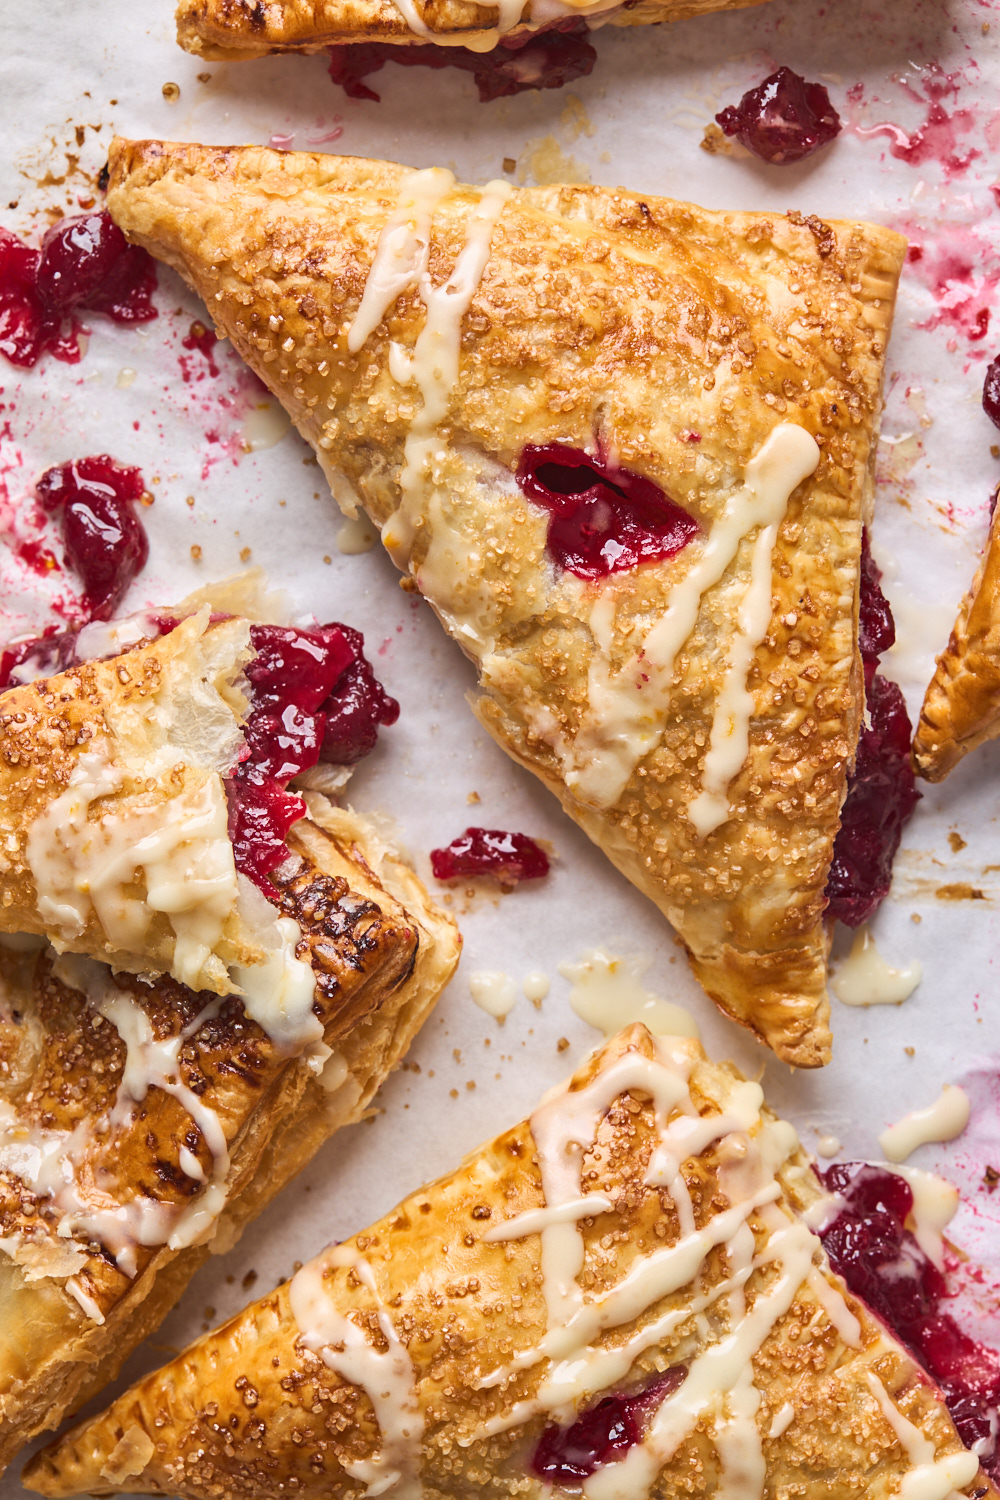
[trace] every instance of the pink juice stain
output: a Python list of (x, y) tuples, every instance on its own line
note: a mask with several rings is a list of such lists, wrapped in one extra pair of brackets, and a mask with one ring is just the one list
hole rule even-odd
[(863, 84), (854, 85), (848, 91), (849, 111), (846, 127), (862, 139), (887, 138), (890, 155), (913, 166), (940, 163), (948, 181), (967, 172), (972, 163), (983, 158), (983, 151), (963, 139), (979, 131), (979, 123), (972, 108), (959, 106), (958, 99), (961, 80), (959, 73), (946, 73), (939, 64), (933, 63), (921, 69), (917, 86), (900, 77), (894, 80), (908, 96), (926, 108), (925, 120), (916, 129), (910, 130), (888, 119), (869, 125), (861, 123), (860, 116), (865, 100)]

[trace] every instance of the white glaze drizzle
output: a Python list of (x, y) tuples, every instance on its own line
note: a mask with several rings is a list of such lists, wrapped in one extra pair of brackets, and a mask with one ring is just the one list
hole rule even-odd
[(848, 957), (838, 962), (831, 984), (834, 994), (845, 1005), (863, 1007), (884, 1004), (898, 1004), (908, 999), (922, 979), (922, 966), (916, 959), (899, 968), (891, 967), (881, 955), (867, 925), (858, 928)]
[(937, 1100), (926, 1108), (911, 1112), (880, 1135), (879, 1142), (884, 1155), (890, 1163), (901, 1163), (922, 1145), (948, 1142), (960, 1135), (968, 1124), (970, 1109), (968, 1097), (959, 1086), (945, 1084)]
[[(793, 491), (818, 466), (820, 451), (811, 435), (798, 425), (780, 422), (747, 465), (744, 484), (734, 494), (702, 543), (693, 542), (688, 550), (694, 559), (672, 590), (666, 611), (647, 634), (640, 651), (613, 677), (606, 654), (595, 652), (589, 674), (589, 707), (573, 744), (561, 753), (566, 782), (581, 801), (602, 808), (612, 806), (622, 794), (638, 762), (660, 742), (678, 655), (695, 627), (705, 591), (719, 583), (736, 558), (744, 539), (757, 529), (761, 533), (779, 524)], [(720, 728), (718, 764), (723, 765), (723, 741), (738, 747), (744, 709), (723, 691), (720, 713), (733, 724), (731, 731)], [(751, 638), (763, 605), (748, 612), (747, 644)]]
[[(91, 804), (122, 789), (125, 773), (100, 749), (81, 753), (66, 789), (29, 825), (25, 854), (36, 887), (36, 907), (57, 941), (69, 942), (82, 936), (92, 911), (114, 947), (139, 956), (154, 911), (166, 914), (176, 937), (171, 973), (190, 988), (200, 988), (204, 970), (237, 900), (236, 870), (228, 830), (228, 810), (221, 776), (212, 771), (200, 788), (183, 792), (151, 807), (107, 812), (93, 821), (87, 817)], [(146, 893), (137, 893), (133, 881), (141, 873)]]
[(908, 1461), (913, 1467), (902, 1478), (898, 1492), (900, 1500), (946, 1500), (953, 1490), (961, 1489), (973, 1482), (979, 1470), (979, 1459), (974, 1453), (963, 1450), (938, 1457), (933, 1443), (897, 1408), (877, 1375), (868, 1370), (867, 1381), (882, 1414), (892, 1429)]
[(428, 268), (433, 211), (455, 185), (454, 175), (445, 169), (431, 168), (404, 173), (400, 181), (397, 205), (381, 231), (372, 265), (369, 270), (360, 304), (347, 336), (348, 350), (354, 354), (361, 349), (399, 297), (412, 286), (418, 285)]
[(631, 958), (614, 955), (603, 946), (583, 953), (577, 961), (559, 963), (559, 973), (573, 984), (569, 998), (570, 1006), (581, 1019), (610, 1037), (632, 1022), (642, 1022), (655, 1036), (680, 1035), (698, 1037), (695, 1019), (683, 1007), (667, 1001), (645, 988), (642, 980), (652, 961), (644, 958)]
[(503, 1021), (517, 1002), (517, 988), (513, 979), (502, 971), (477, 971), (470, 975), (469, 986), (471, 997), (481, 1009), (496, 1019)]
[[(381, 1447), (373, 1457), (352, 1462), (342, 1461), (347, 1474), (367, 1485), (365, 1494), (371, 1498), (390, 1491), (401, 1500), (418, 1500), (423, 1492), (419, 1474), (424, 1421), (416, 1390), (416, 1373), (406, 1347), (400, 1340), (389, 1313), (382, 1304), (370, 1265), (349, 1243), (331, 1250), (300, 1269), (289, 1286), (289, 1304), (304, 1346), (321, 1357), (326, 1366), (363, 1391), (371, 1403), (379, 1427)], [(388, 1346), (382, 1353), (373, 1347), (363, 1327), (334, 1306), (324, 1282), (324, 1273), (332, 1267), (349, 1267), (375, 1300), (379, 1326)]]
[(795, 1411), (792, 1403), (786, 1402), (775, 1414), (768, 1432), (769, 1438), (775, 1439), (783, 1435), (788, 1429), (794, 1419)]
[(613, 1211), (614, 1203), (605, 1193), (593, 1192), (557, 1205), (528, 1210), (490, 1228), (482, 1237), (484, 1242), (490, 1243), (503, 1242), (525, 1237), (531, 1234), (540, 1233), (550, 1224), (577, 1223), (580, 1219)]

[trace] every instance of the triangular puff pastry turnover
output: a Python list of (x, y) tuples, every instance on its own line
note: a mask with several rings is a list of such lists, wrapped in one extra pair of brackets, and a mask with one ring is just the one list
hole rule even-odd
[(463, 188), (447, 173), (348, 158), (117, 140), (111, 151), (108, 209), (127, 235), (179, 270), (203, 297), (218, 327), (284, 403), (348, 511), (360, 502), (381, 528), (385, 545), (481, 672), (476, 713), (500, 745), (553, 789), (571, 816), (674, 924), (709, 995), (789, 1061), (812, 1067), (829, 1059), (824, 895), (865, 700), (857, 631), (862, 533), (873, 503), (872, 464), (885, 350), (905, 241), (885, 228), (770, 213), (720, 213), (600, 187)]
[(1000, 734), (1000, 521), (994, 508), (985, 555), (962, 602), (947, 646), (937, 660), (935, 673), (926, 691), (913, 743), (914, 763), (919, 774), (931, 782), (942, 781), (967, 753)]
[(177, 39), (183, 49), (210, 60), (241, 60), (275, 52), (315, 52), (336, 44), (379, 41), (400, 43), (431, 42), (465, 46), (477, 51), (487, 50), (502, 39), (515, 38), (600, 15), (600, 24), (627, 26), (680, 20), (697, 15), (760, 4), (763, 0), (499, 0), (495, 5), (474, 0), (255, 0), (239, 0), (180, 0), (177, 9)]
[(209, 1500), (370, 1495), (531, 1496), (582, 1491), (588, 1500), (736, 1495), (746, 1500), (792, 1495), (942, 1500), (956, 1491), (981, 1498), (995, 1492), (959, 1439), (940, 1395), (883, 1325), (846, 1291), (805, 1219), (822, 1210), (823, 1193), (793, 1129), (766, 1109), (759, 1086), (710, 1061), (692, 1039), (656, 1039), (636, 1025), (608, 1044), (522, 1123), (467, 1157), (454, 1174), (420, 1190), (372, 1228), (336, 1246), (34, 1458), (24, 1474), (28, 1487), (50, 1497), (140, 1491)]
[[(457, 964), (459, 941), (454, 926), (366, 821), (313, 790), (282, 842), (283, 861), (258, 885), (237, 869), (227, 831), (227, 795), (218, 771), (238, 746), (260, 753), (262, 663), (304, 633), (266, 625), (251, 646), (251, 622), (228, 615), (211, 620), (208, 604), (177, 624), (164, 618), (129, 627), (140, 637), (127, 652), (0, 693), (5, 753), (0, 798), (8, 865), (2, 877), (4, 933), (0, 933), (0, 1463), (112, 1378), (130, 1350), (163, 1319), (210, 1248), (227, 1249), (245, 1225), (336, 1129), (361, 1117), (379, 1085), (401, 1058)], [(242, 730), (228, 703), (239, 695), (247, 715)]]

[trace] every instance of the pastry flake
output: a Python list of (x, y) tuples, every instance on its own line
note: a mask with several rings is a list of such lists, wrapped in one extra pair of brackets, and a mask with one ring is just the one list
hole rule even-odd
[(678, 929), (707, 993), (790, 1062), (813, 1067), (830, 1057), (823, 894), (864, 703), (857, 626), (861, 533), (872, 506), (871, 462), (884, 358), (904, 240), (879, 226), (770, 214), (720, 213), (601, 187), (463, 188), (446, 172), (350, 158), (119, 140), (112, 146), (109, 210), (128, 235), (185, 275), (244, 358), (286, 406), (349, 514), (360, 503), (382, 530), (383, 542), (481, 672), (476, 714), (499, 743), (551, 787), (571, 815)]
[(243, 60), (271, 53), (319, 51), (336, 44), (384, 41), (405, 44), (428, 42), (467, 46), (477, 51), (489, 50), (502, 38), (517, 38), (558, 22), (600, 15), (604, 24), (627, 26), (679, 20), (706, 13), (761, 4), (763, 0), (623, 0), (515, 0), (493, 5), (471, 0), (449, 0), (431, 5), (407, 0), (242, 0), (180, 0), (176, 13), (178, 42), (186, 51), (210, 60)]
[[(131, 915), (140, 942), (125, 952), (107, 952), (105, 919), (121, 920), (118, 906), (95, 907), (91, 928), (74, 941), (51, 917), (58, 953), (41, 929), (31, 861), (3, 887), (19, 903), (0, 936), (0, 1469), (25, 1442), (108, 1383), (134, 1346), (159, 1324), (207, 1253), (228, 1249), (248, 1222), (340, 1126), (360, 1119), (385, 1076), (396, 1066), (457, 965), (460, 940), (455, 927), (369, 822), (315, 790), (304, 791), (304, 813), (287, 832), (283, 862), (269, 876), (270, 901), (252, 881), (236, 876), (224, 813), (206, 851), (192, 838), (177, 880), (209, 889), (222, 870), (236, 891), (241, 948), (223, 970), (225, 986), (195, 988), (162, 971), (170, 966), (153, 921)], [(250, 665), (246, 618), (222, 616), (221, 641), (212, 642), (208, 603), (192, 600), (193, 613), (166, 634), (122, 654), (0, 695), (0, 713), (35, 736), (31, 768), (37, 801), (23, 800), (16, 776), (7, 780), (5, 810), (25, 806), (42, 819), (75, 787), (74, 770), (105, 734), (104, 767), (128, 766), (121, 787), (101, 784), (103, 817), (126, 822), (135, 764), (127, 759), (144, 733), (163, 730), (163, 691), (180, 653), (203, 686), (207, 659), (219, 702), (253, 704), (254, 682), (230, 679), (232, 642)], [(141, 838), (173, 848), (170, 801), (218, 776), (192, 754), (164, 776), (136, 780), (145, 806)], [(107, 867), (86, 862), (103, 825), (80, 818), (66, 856), (74, 874)], [(203, 710), (223, 727), (197, 731), (227, 757), (240, 722), (206, 695)], [(141, 902), (145, 864), (123, 866), (121, 903)], [(207, 916), (192, 908), (202, 939), (220, 914), (213, 906)], [(65, 890), (82, 896), (99, 882), (66, 878)], [(239, 587), (216, 591), (215, 606), (239, 603)], [(74, 831), (71, 814), (61, 812), (55, 827)], [(184, 700), (189, 718), (197, 718), (197, 693)], [(94, 722), (100, 732), (83, 738), (74, 728)], [(153, 952), (142, 962), (143, 920)], [(231, 958), (221, 939), (211, 956)]]
[(994, 1495), (975, 1455), (963, 1448), (939, 1392), (885, 1327), (845, 1290), (804, 1216), (823, 1208), (824, 1194), (792, 1127), (766, 1109), (759, 1086), (708, 1060), (691, 1038), (656, 1039), (634, 1025), (589, 1059), (567, 1086), (549, 1095), (530, 1118), (467, 1157), (456, 1172), (420, 1190), (362, 1235), (324, 1252), (284, 1285), (247, 1308), (34, 1458), (24, 1472), (27, 1488), (51, 1497), (139, 1490), (201, 1500), (297, 1493), (308, 1496), (399, 1495), (544, 1495), (554, 1486), (595, 1500), (716, 1494), (732, 1485), (751, 1500), (780, 1496), (791, 1485), (834, 1495)]
[(946, 648), (937, 659), (935, 672), (925, 694), (913, 745), (913, 760), (919, 775), (932, 782), (943, 780), (966, 754), (1000, 733), (1000, 529), (994, 508), (985, 555), (962, 602)]

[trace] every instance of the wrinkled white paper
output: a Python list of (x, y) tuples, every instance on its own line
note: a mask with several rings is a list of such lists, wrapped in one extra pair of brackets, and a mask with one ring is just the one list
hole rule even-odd
[[(946, 1173), (964, 1193), (951, 1236), (986, 1270), (962, 1302), (979, 1332), (1000, 1344), (994, 1283), (1000, 1279), (1000, 1202), (980, 1186), (986, 1163), (1000, 1164), (995, 957), (998, 935), (1000, 746), (982, 750), (924, 799), (906, 834), (893, 892), (873, 928), (890, 961), (921, 960), (924, 982), (904, 1006), (854, 1011), (834, 1001), (835, 1061), (821, 1073), (792, 1073), (716, 1012), (695, 983), (667, 925), (564, 817), (551, 797), (484, 737), (464, 702), (474, 673), (423, 604), (400, 591), (396, 571), (380, 551), (344, 556), (336, 542), (343, 523), (307, 449), (294, 434), (250, 454), (244, 438), (272, 439), (284, 426), (225, 345), (217, 347), (218, 379), (180, 341), (203, 310), (172, 274), (161, 271), (157, 322), (132, 331), (93, 317), (88, 354), (76, 367), (48, 360), (29, 373), (0, 362), (0, 569), (5, 635), (46, 623), (67, 579), (28, 575), (11, 560), (32, 479), (45, 465), (100, 451), (142, 467), (156, 502), (145, 514), (152, 554), (125, 607), (167, 601), (252, 560), (303, 609), (362, 628), (381, 677), (403, 705), (400, 721), (350, 783), (349, 801), (387, 814), (421, 874), (429, 876), (427, 852), (473, 824), (521, 830), (550, 843), (556, 862), (547, 882), (506, 895), (449, 895), (466, 937), (461, 969), (399, 1074), (382, 1090), (377, 1117), (337, 1137), (228, 1255), (210, 1261), (158, 1334), (128, 1362), (131, 1379), (283, 1277), (327, 1242), (361, 1228), (422, 1181), (448, 1170), (465, 1150), (522, 1116), (599, 1038), (571, 1012), (558, 965), (597, 945), (652, 960), (645, 984), (690, 1009), (710, 1050), (763, 1077), (772, 1104), (795, 1120), (808, 1146), (822, 1133), (840, 1138), (843, 1158), (877, 1158), (879, 1131), (909, 1110), (932, 1102), (945, 1082), (962, 1083), (974, 1101), (970, 1129), (950, 1147), (922, 1149), (911, 1163)], [(985, 536), (989, 496), (1000, 472), (979, 398), (986, 359), (1000, 346), (1000, 322), (976, 340), (978, 309), (993, 311), (999, 267), (995, 195), (1000, 117), (996, 0), (789, 0), (667, 27), (601, 31), (594, 75), (565, 89), (480, 106), (471, 76), (388, 67), (371, 79), (383, 103), (350, 102), (328, 79), (323, 58), (276, 58), (235, 65), (203, 64), (175, 47), (170, 0), (105, 0), (98, 6), (6, 3), (0, 86), (5, 134), (0, 164), (0, 224), (37, 238), (52, 217), (87, 206), (112, 132), (224, 143), (250, 142), (393, 157), (414, 165), (448, 165), (468, 180), (576, 177), (725, 206), (872, 218), (910, 232), (922, 253), (906, 270), (890, 352), (875, 543), (899, 626), (899, 642), (886, 663), (915, 711)], [(742, 154), (709, 155), (698, 148), (707, 121), (781, 62), (826, 83), (848, 127), (831, 149), (799, 166), (772, 169)], [(502, 1026), (472, 1003), (468, 977), (478, 970), (551, 974), (552, 990), (538, 1009), (522, 996)], [(945, 123), (921, 131), (935, 88)], [(0, 1488), (0, 1500), (21, 1494), (16, 1464)], [(941, 900), (944, 886), (981, 892), (979, 899)]]

